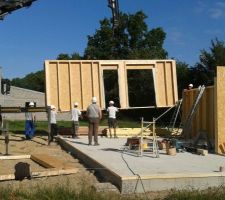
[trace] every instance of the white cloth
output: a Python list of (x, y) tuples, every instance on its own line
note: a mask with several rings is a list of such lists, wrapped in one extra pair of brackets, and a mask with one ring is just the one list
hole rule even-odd
[(51, 118), (50, 123), (52, 124), (56, 124), (56, 118), (57, 112), (53, 110), (51, 110)]
[(116, 119), (116, 112), (118, 112), (118, 108), (113, 106), (111, 106), (107, 108), (107, 111), (109, 115), (108, 118), (111, 118)]
[(79, 121), (79, 117), (81, 114), (80, 110), (76, 108), (73, 108), (72, 111), (72, 121)]

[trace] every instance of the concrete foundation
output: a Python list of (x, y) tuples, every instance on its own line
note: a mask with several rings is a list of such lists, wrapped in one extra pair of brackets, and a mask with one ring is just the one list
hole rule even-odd
[(116, 186), (124, 194), (132, 193), (134, 192), (141, 193), (145, 191), (156, 191), (174, 189), (204, 189), (211, 187), (225, 185), (225, 172), (220, 172), (220, 166), (225, 166), (225, 157), (223, 156), (211, 154), (204, 156), (197, 155), (185, 152), (179, 153), (175, 156), (166, 155), (165, 150), (160, 151), (160, 157), (156, 158), (151, 152), (147, 153), (147, 152), (140, 158), (136, 153), (128, 151), (124, 145), (126, 141), (126, 138), (113, 139), (105, 138), (99, 138), (100, 146), (88, 146), (88, 139), (85, 135), (79, 139), (75, 139), (59, 137), (58, 139), (63, 148), (81, 160), (87, 167), (93, 169), (105, 181), (110, 182)]

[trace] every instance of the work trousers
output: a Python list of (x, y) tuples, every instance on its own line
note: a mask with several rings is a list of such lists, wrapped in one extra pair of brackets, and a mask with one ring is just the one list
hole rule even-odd
[(51, 123), (51, 129), (50, 134), (49, 143), (53, 141), (54, 135), (55, 137), (58, 133), (58, 129), (57, 124)]
[(92, 144), (92, 136), (94, 136), (94, 143), (97, 144), (98, 144), (98, 133), (99, 123), (100, 119), (98, 118), (89, 118), (89, 129), (88, 134), (89, 144)]
[(30, 139), (34, 136), (35, 128), (34, 122), (31, 120), (26, 120), (25, 125), (25, 135), (27, 139)]
[(78, 136), (79, 122), (80, 121), (72, 121), (72, 137), (74, 138)]

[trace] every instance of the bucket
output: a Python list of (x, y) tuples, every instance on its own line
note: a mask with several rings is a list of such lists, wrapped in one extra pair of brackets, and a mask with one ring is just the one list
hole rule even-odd
[(171, 155), (172, 156), (176, 155), (176, 148), (174, 147), (172, 148), (168, 148), (166, 149), (167, 155)]

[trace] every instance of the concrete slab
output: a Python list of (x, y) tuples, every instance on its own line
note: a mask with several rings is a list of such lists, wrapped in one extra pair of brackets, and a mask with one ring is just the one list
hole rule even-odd
[(195, 155), (187, 152), (179, 153), (175, 156), (166, 155), (165, 151), (160, 151), (160, 157), (156, 158), (151, 152), (145, 153), (141, 158), (134, 153), (128, 151), (124, 145), (126, 142), (126, 138), (111, 139), (109, 138), (99, 138), (100, 146), (88, 146), (88, 137), (83, 136), (78, 139), (65, 138), (61, 137), (58, 138), (60, 143), (63, 147), (83, 161), (88, 167), (95, 169), (98, 174), (105, 180), (110, 182), (118, 187), (121, 193), (128, 193), (148, 191), (157, 191), (171, 189), (189, 189), (187, 188), (205, 189), (209, 187), (225, 185), (225, 172), (220, 172), (220, 166), (225, 166), (225, 157), (213, 154), (209, 154), (206, 156)]

